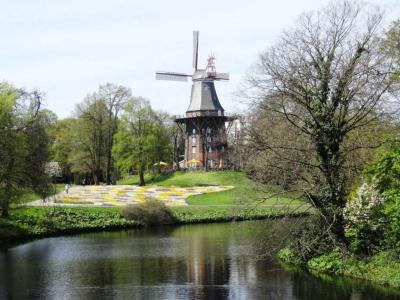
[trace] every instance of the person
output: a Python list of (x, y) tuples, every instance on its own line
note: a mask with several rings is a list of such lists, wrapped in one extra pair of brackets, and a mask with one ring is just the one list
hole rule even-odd
[(69, 190), (69, 186), (68, 182), (65, 186), (65, 193), (68, 194)]

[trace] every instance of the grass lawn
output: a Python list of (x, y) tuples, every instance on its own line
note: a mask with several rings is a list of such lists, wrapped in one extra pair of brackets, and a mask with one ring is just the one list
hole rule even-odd
[[(234, 188), (226, 191), (192, 196), (187, 199), (187, 203), (191, 205), (242, 205), (258, 203), (261, 205), (301, 205), (303, 202), (292, 197), (286, 196), (273, 197), (265, 199), (273, 194), (275, 189), (267, 189), (258, 185), (248, 178), (243, 172), (229, 171), (211, 171), (207, 172), (201, 171), (193, 172), (176, 172), (173, 174), (161, 175), (151, 182), (151, 175), (146, 176), (147, 183), (151, 183), (163, 186), (176, 186), (185, 187), (198, 186), (213, 185), (234, 186)], [(132, 176), (118, 182), (118, 184), (138, 184), (138, 176)]]
[[(41, 196), (40, 196), (29, 189), (25, 189), (25, 191), (23, 191), (15, 202), (17, 205), (20, 204), (30, 202), (41, 198)], [(63, 191), (64, 189), (65, 184), (61, 183), (55, 185), (56, 191), (56, 193), (59, 193)]]

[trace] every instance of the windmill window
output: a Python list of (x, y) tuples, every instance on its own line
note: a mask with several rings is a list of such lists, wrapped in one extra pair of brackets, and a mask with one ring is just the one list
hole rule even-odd
[(192, 145), (196, 145), (196, 137), (192, 137)]
[(193, 135), (196, 134), (196, 129), (193, 129), (192, 132)]
[(195, 154), (196, 152), (196, 146), (193, 146), (192, 149), (192, 154)]

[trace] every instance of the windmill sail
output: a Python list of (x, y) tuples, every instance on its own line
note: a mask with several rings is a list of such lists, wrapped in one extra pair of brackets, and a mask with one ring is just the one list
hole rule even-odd
[(198, 51), (199, 35), (199, 31), (193, 31), (193, 67), (195, 70), (196, 72), (198, 65)]
[(156, 72), (156, 79), (159, 80), (179, 81), (187, 82), (188, 81), (188, 77), (191, 77), (191, 75), (185, 74), (184, 73), (168, 72), (158, 71), (160, 72)]
[(229, 80), (229, 73), (218, 73), (217, 71), (215, 78), (217, 80)]

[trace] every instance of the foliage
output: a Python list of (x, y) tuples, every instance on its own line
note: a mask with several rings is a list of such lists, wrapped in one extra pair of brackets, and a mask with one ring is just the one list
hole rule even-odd
[[(87, 231), (92, 230), (102, 230), (107, 229), (132, 227), (138, 224), (133, 221), (127, 220), (121, 217), (119, 208), (68, 207), (24, 207), (11, 210), (9, 218), (3, 220), (0, 224), (8, 227), (7, 233), (0, 231), (0, 237), (12, 239), (22, 239), (28, 237), (33, 237), (56, 234)], [(11, 236), (6, 236), (8, 233)]]
[(50, 190), (49, 179), (45, 171), (45, 166), (49, 159), (49, 140), (46, 132), (46, 128), (51, 120), (49, 112), (41, 110), (42, 97), (37, 91), (27, 92), (21, 89), (17, 89), (6, 83), (0, 83), (0, 204), (2, 216), (7, 216), (10, 203), (15, 202), (24, 189), (28, 188), (32, 189), (43, 197), (47, 196)]
[(115, 139), (115, 144), (113, 150), (113, 156), (119, 169), (127, 173), (132, 170), (138, 170), (140, 180), (139, 185), (145, 185), (144, 174), (145, 170), (155, 165), (153, 164), (163, 160), (169, 160), (170, 154), (170, 143), (168, 134), (163, 121), (163, 115), (153, 111), (148, 100), (141, 98), (133, 98), (128, 101), (124, 109)]
[(387, 199), (380, 212), (385, 222), (384, 232), (385, 236), (385, 245), (388, 247), (392, 247), (400, 251), (400, 169), (400, 145), (397, 141), (388, 144), (377, 156), (376, 161), (367, 168), (366, 173), (367, 179), (375, 184), (378, 191)]
[(316, 257), (308, 261), (307, 266), (312, 269), (330, 273), (339, 274), (343, 273), (345, 266), (345, 264), (343, 260), (342, 262), (343, 257), (342, 253), (340, 249), (336, 249), (331, 252), (318, 257)]
[(61, 177), (62, 175), (62, 169), (57, 161), (51, 161), (47, 163), (45, 167), (45, 172), (48, 176), (52, 178)]
[(356, 253), (362, 253), (371, 255), (375, 250), (379, 249), (383, 246), (384, 232), (384, 228), (385, 224), (384, 220), (384, 216), (381, 211), (383, 205), (385, 201), (385, 197), (380, 194), (374, 185), (365, 183), (357, 190), (357, 197), (348, 201), (345, 208), (344, 213), (347, 224), (346, 235), (350, 242), (351, 250)]
[(400, 287), (400, 263), (397, 257), (392, 254), (394, 253), (386, 252), (381, 252), (368, 259), (360, 259), (359, 257), (351, 256), (347, 256), (343, 254), (337, 248), (331, 252), (321, 256), (311, 259), (308, 263), (308, 268), (313, 271), (331, 273), (331, 274), (342, 275), (373, 281), (377, 283), (391, 286), (396, 288)]
[(280, 261), (281, 261), (286, 264), (291, 264), (295, 265), (297, 262), (297, 258), (289, 247), (285, 247), (279, 251), (277, 255)]
[(70, 158), (73, 152), (74, 146), (73, 134), (74, 124), (76, 120), (72, 118), (64, 118), (66, 119), (57, 120), (49, 129), (49, 135), (51, 139), (51, 150), (50, 148), (52, 162), (53, 161), (57, 162), (62, 170), (62, 176), (63, 181), (70, 182), (72, 177), (71, 167), (73, 163)]
[(292, 217), (308, 215), (308, 211), (303, 208), (293, 209), (283, 209), (279, 207), (267, 207), (251, 205), (247, 206), (228, 206), (192, 206), (176, 207), (172, 208), (173, 214), (178, 221), (178, 223), (190, 223), (213, 222), (239, 221), (244, 220), (253, 220), (269, 218), (284, 217)]
[(311, 215), (309, 218), (305, 219), (301, 225), (291, 232), (291, 238), (288, 245), (291, 255), (291, 262), (300, 265), (305, 265), (310, 259), (330, 252), (336, 247), (342, 247), (343, 245), (338, 242), (326, 226), (326, 222), (321, 215)]
[(302, 188), (311, 204), (316, 208), (323, 217), (325, 224), (319, 224), (330, 231), (338, 242), (346, 245), (343, 210), (353, 181), (348, 178), (349, 170), (353, 168), (352, 159), (357, 156), (357, 150), (377, 146), (376, 141), (368, 135), (366, 139), (362, 134), (356, 134), (358, 130), (372, 128), (384, 118), (381, 112), (388, 112), (390, 106), (384, 106), (389, 100), (387, 91), (394, 85), (391, 59), (382, 53), (378, 34), (381, 28), (382, 12), (376, 8), (372, 9), (369, 5), (344, 0), (339, 2), (333, 1), (320, 10), (301, 15), (293, 27), (283, 32), (280, 40), (261, 55), (255, 74), (249, 80), (253, 93), (249, 95), (258, 99), (258, 108), (278, 120), (275, 127), (283, 132), (283, 138), (268, 139), (255, 128), (251, 138), (256, 148), (268, 153), (267, 157), (271, 167), (283, 173), (289, 163), (295, 171), (294, 180), (301, 179), (303, 184)]
[(121, 111), (123, 107), (131, 96), (130, 88), (108, 83), (99, 87), (98, 91), (87, 95), (85, 99), (76, 108), (76, 119), (71, 119), (66, 122), (60, 123), (54, 133), (57, 138), (55, 145), (55, 152), (63, 165), (68, 165), (71, 171), (83, 178), (90, 176), (93, 183), (97, 184), (103, 180), (108, 184), (116, 180), (117, 175), (112, 157), (112, 149)]
[(400, 49), (399, 45), (400, 35), (400, 19), (396, 19), (389, 27), (389, 31), (388, 29), (386, 33), (382, 40), (382, 50), (384, 54), (390, 57), (392, 57), (396, 68), (394, 74), (393, 73), (394, 78), (398, 81), (399, 80), (400, 70)]
[(176, 223), (170, 209), (166, 205), (164, 202), (155, 199), (147, 198), (144, 202), (134, 205), (129, 205), (123, 208), (122, 214), (126, 219), (130, 220), (134, 220), (142, 224), (147, 226), (152, 225), (156, 225), (169, 224)]
[(96, 184), (103, 180), (104, 172), (105, 155), (106, 151), (105, 146), (105, 139), (107, 111), (106, 103), (102, 99), (98, 98), (97, 94), (93, 93), (88, 95), (83, 102), (77, 106), (78, 119), (72, 124), (71, 136), (72, 150), (69, 160), (72, 172), (84, 175), (86, 174), (90, 174), (93, 183)]

